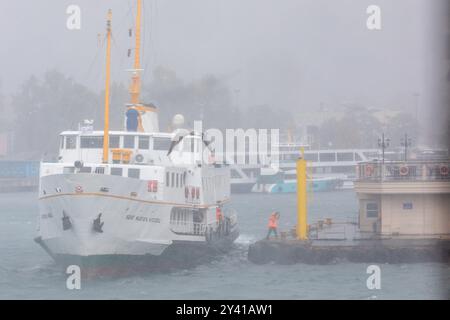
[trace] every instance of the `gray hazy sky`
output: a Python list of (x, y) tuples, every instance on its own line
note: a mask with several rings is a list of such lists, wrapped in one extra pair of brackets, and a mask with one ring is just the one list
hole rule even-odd
[[(415, 91), (420, 93), (422, 105), (433, 101), (432, 84), (439, 68), (434, 62), (436, 53), (433, 31), (443, 16), (434, 4), (440, 1), (417, 0), (232, 0), (144, 0), (144, 44), (143, 57), (144, 77), (149, 78), (154, 66), (161, 65), (174, 69), (180, 78), (187, 81), (211, 73), (225, 76), (230, 87), (239, 90), (238, 100), (240, 105), (267, 103), (281, 107), (311, 109), (323, 104), (331, 107), (344, 103), (355, 102), (374, 107), (413, 108)], [(0, 33), (1, 37), (0, 58), (2, 91), (5, 95), (15, 92), (19, 84), (32, 74), (40, 75), (48, 69), (56, 68), (96, 90), (102, 90), (104, 73), (104, 49), (97, 46), (97, 33), (104, 33), (107, 8), (113, 9), (113, 81), (126, 81), (128, 75), (124, 70), (132, 66), (132, 59), (126, 57), (127, 48), (134, 47), (127, 30), (133, 26), (135, 1), (129, 0), (0, 0)], [(366, 27), (366, 7), (371, 4), (380, 5), (382, 12), (382, 31), (369, 31)], [(69, 31), (66, 27), (66, 9), (69, 4), (78, 4), (81, 9), (81, 30)]]

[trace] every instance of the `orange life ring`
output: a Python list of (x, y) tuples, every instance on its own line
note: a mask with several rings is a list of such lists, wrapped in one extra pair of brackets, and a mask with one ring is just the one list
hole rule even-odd
[(409, 167), (407, 166), (401, 166), (399, 172), (401, 176), (405, 176), (408, 175), (409, 171)]
[(445, 165), (442, 165), (440, 168), (440, 174), (444, 176), (447, 176), (449, 173), (449, 167)]
[(372, 176), (374, 170), (372, 165), (366, 165), (365, 168), (365, 175), (368, 176)]

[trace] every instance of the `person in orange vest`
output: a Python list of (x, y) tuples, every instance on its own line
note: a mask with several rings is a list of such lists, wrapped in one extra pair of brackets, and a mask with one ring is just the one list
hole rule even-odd
[(220, 224), (223, 219), (223, 216), (220, 203), (218, 201), (216, 209), (216, 220), (217, 224)]
[(219, 235), (222, 231), (222, 224), (223, 216), (221, 208), (220, 202), (217, 202), (216, 213), (216, 219), (217, 229), (219, 233)]
[(269, 239), (272, 232), (273, 233), (274, 233), (276, 238), (278, 238), (277, 230), (278, 222), (280, 215), (280, 213), (276, 211), (272, 213), (269, 219), (268, 228), (268, 232), (266, 238), (267, 239)]

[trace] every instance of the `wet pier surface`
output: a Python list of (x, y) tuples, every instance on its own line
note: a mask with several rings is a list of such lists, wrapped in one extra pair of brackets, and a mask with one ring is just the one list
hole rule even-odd
[(382, 238), (360, 233), (355, 223), (338, 223), (319, 227), (315, 226), (310, 233), (310, 241), (296, 241), (291, 235), (287, 236), (285, 232), (279, 239), (261, 240), (249, 246), (248, 259), (252, 262), (258, 264), (274, 263), (285, 264), (303, 263), (312, 264), (330, 264), (347, 261), (361, 263), (406, 263), (429, 262), (450, 262), (450, 239), (415, 239), (395, 237)]

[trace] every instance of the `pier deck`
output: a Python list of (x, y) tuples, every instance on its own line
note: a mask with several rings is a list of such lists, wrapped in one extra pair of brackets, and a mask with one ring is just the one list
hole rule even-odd
[(342, 261), (365, 263), (404, 263), (427, 262), (450, 262), (450, 239), (438, 239), (434, 238), (424, 239), (402, 237), (377, 237), (359, 232), (356, 223), (337, 223), (309, 233), (315, 238), (304, 241), (299, 241), (292, 237), (283, 237), (283, 239), (260, 240), (249, 246), (248, 259), (252, 262), (258, 264), (272, 263), (287, 264), (301, 263), (314, 264), (330, 264)]

